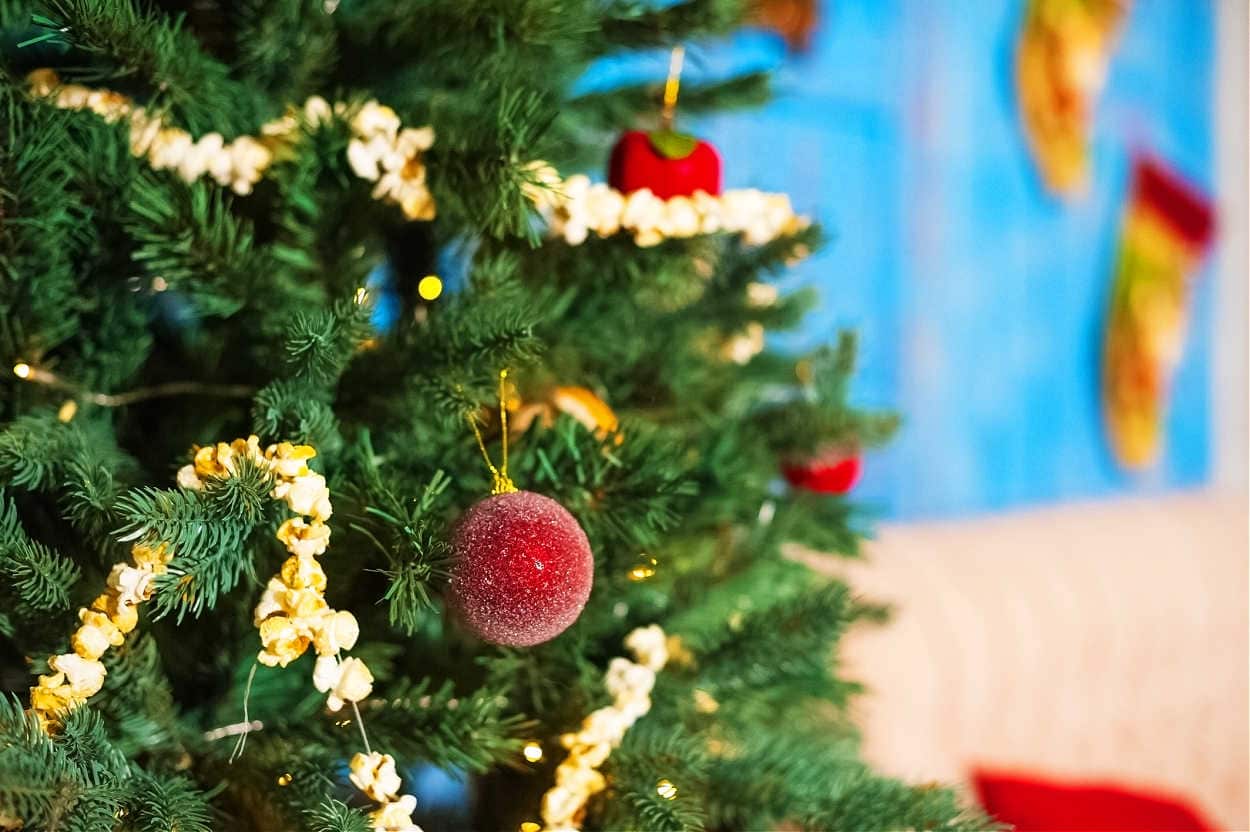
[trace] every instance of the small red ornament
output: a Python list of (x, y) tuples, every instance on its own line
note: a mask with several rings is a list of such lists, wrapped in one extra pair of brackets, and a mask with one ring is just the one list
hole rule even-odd
[(545, 642), (560, 634), (578, 618), (590, 594), (593, 580), (593, 557), (588, 539), (575, 518), (558, 501), (525, 490), (496, 494), (477, 503), (466, 512), (453, 537), (454, 559), (447, 598), (449, 606), (466, 628), (484, 640), (501, 645), (523, 647)]
[(633, 130), (625, 133), (613, 148), (609, 168), (609, 185), (625, 194), (645, 188), (663, 200), (676, 196), (689, 196), (700, 190), (714, 196), (721, 193), (721, 158), (715, 147), (709, 143), (691, 136), (666, 130), (648, 132)]
[(862, 461), (858, 452), (852, 449), (837, 447), (825, 451), (806, 461), (785, 463), (782, 467), (782, 474), (792, 486), (820, 493), (831, 494), (846, 494), (857, 484), (862, 470)]

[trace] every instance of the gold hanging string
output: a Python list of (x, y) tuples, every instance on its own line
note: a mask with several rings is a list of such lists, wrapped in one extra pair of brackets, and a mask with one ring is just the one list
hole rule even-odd
[(670, 57), (669, 69), (663, 93), (663, 107), (661, 119), (664, 129), (672, 130), (675, 118), (675, 112), (680, 86), (680, 77), (684, 60), (684, 46), (679, 44), (673, 48)]
[(506, 398), (506, 380), (508, 373), (507, 368), (499, 372), (499, 395), (500, 417), (502, 432), (502, 444), (501, 465), (497, 468), (491, 460), (473, 413), (465, 414), (486, 464), (492, 476), (492, 495), (516, 492), (517, 488), (508, 474), (508, 432)]

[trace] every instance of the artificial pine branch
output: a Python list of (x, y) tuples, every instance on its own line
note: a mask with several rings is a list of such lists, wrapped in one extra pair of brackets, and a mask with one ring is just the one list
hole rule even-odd
[(154, 97), (147, 103), (156, 110), (167, 104), (175, 119), (196, 135), (216, 129), (229, 139), (259, 123), (259, 99), (251, 89), (230, 79), (228, 67), (205, 54), (181, 21), (142, 11), (133, 0), (47, 0), (48, 29), (93, 60), (91, 66), (75, 69), (73, 75), (85, 82), (99, 83), (117, 80), (140, 85)]
[(202, 315), (228, 316), (238, 311), (246, 301), (250, 285), (260, 275), (265, 274), (267, 265), (261, 253), (255, 249), (250, 225), (229, 209), (229, 197), (221, 188), (201, 182), (188, 185), (154, 173), (142, 175), (134, 181), (129, 202), (131, 217), (127, 229), (137, 244), (133, 258), (149, 277), (189, 295)]
[(21, 525), (14, 502), (0, 490), (0, 569), (2, 592), (7, 598), (6, 610), (11, 616), (10, 625), (39, 616), (67, 611), (70, 606), (69, 592), (80, 576), (80, 570), (73, 561), (28, 537)]
[[(411, 0), (143, 2), (139, 0), (0, 0), (0, 363), (0, 591), (5, 655), (44, 655), (63, 649), (74, 607), (93, 597), (132, 544), (168, 545), (174, 556), (133, 636), (105, 657), (105, 687), (50, 737), (21, 712), (31, 667), (3, 667), (0, 709), (0, 814), (20, 814), (28, 828), (146, 830), (305, 828), (360, 832), (371, 823), (346, 793), (342, 768), (363, 740), (354, 713), (326, 714), (326, 698), (309, 684), (314, 657), (256, 671), (255, 565), (278, 566), (275, 530), (285, 517), (267, 474), (248, 465), (196, 492), (169, 487), (191, 445), (247, 435), (313, 445), (334, 492), (326, 601), (355, 614), (376, 693), (359, 704), (372, 746), (394, 755), (400, 769), (425, 763), (474, 779), (480, 828), (512, 828), (535, 817), (562, 752), (558, 739), (609, 700), (603, 674), (633, 628), (657, 623), (674, 638), (651, 705), (601, 767), (609, 786), (589, 803), (585, 829), (986, 828), (945, 790), (906, 787), (867, 770), (846, 711), (859, 686), (841, 676), (833, 659), (844, 628), (881, 612), (784, 557), (791, 544), (854, 554), (865, 527), (853, 500), (798, 493), (778, 485), (778, 461), (840, 443), (870, 446), (888, 437), (897, 419), (853, 405), (854, 343), (805, 355), (727, 352), (729, 338), (796, 327), (814, 300), (803, 292), (769, 299), (768, 282), (825, 240), (816, 226), (756, 247), (728, 234), (703, 234), (642, 249), (628, 233), (571, 245), (547, 237), (528, 194), (545, 187), (534, 160), (601, 169), (613, 133), (653, 122), (657, 83), (574, 97), (569, 90), (595, 58), (731, 33), (748, 9), (741, 0), (692, 0), (661, 6), (639, 0)], [(492, 488), (467, 418), (497, 447), (497, 374), (506, 367), (517, 384), (507, 403), (545, 414), (512, 441), (511, 471), (520, 486), (557, 498), (576, 516), (594, 547), (594, 587), (579, 620), (551, 642), (525, 649), (484, 645), (444, 612), (454, 528), (463, 512)], [(194, 135), (249, 133), (313, 93), (354, 106), (375, 98), (408, 125), (432, 124), (437, 139), (425, 158), (437, 219), (411, 223), (373, 195), (348, 158), (352, 130), (341, 120), (299, 126), (247, 197), (201, 182), (190, 185), (132, 155), (128, 126), (27, 96), (25, 75), (43, 66), (69, 80), (111, 88)], [(769, 90), (762, 74), (682, 87), (682, 111), (692, 113), (758, 103)], [(555, 410), (556, 389), (597, 397), (620, 418), (614, 435)], [(444, 279), (441, 297), (421, 296), (416, 282), (434, 272)], [(534, 766), (519, 751), (535, 738), (548, 755)], [(399, 313), (383, 325), (372, 314), (392, 300)], [(249, 730), (245, 751), (231, 762), (232, 741)]]

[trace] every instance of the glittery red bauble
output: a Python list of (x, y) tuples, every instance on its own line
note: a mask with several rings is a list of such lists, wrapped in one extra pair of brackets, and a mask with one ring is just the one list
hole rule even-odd
[(534, 492), (519, 491), (496, 495), (480, 501), (467, 511), (453, 536), (454, 558), (447, 600), (452, 610), (465, 627), (486, 641), (509, 646), (529, 646), (548, 641), (568, 628), (579, 616), (589, 596), (593, 579), (593, 556), (586, 535), (574, 517), (556, 501)]
[(830, 494), (844, 494), (849, 492), (858, 481), (862, 467), (861, 456), (856, 452), (841, 448), (835, 448), (821, 453), (809, 460), (784, 464), (782, 468), (783, 476), (794, 486), (816, 492)]
[(609, 166), (609, 184), (624, 194), (646, 188), (662, 200), (677, 196), (689, 196), (700, 190), (716, 196), (721, 192), (721, 159), (714, 146), (705, 141), (670, 131), (655, 131), (650, 133), (635, 130), (626, 132), (613, 148)]

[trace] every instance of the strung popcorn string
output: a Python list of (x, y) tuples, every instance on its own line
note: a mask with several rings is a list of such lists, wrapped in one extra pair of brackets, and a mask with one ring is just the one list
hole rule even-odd
[(597, 769), (605, 762), (612, 749), (620, 745), (627, 730), (651, 708), (650, 694), (658, 674), (669, 658), (665, 634), (657, 624), (636, 629), (625, 638), (625, 645), (637, 661), (619, 657), (612, 659), (604, 677), (604, 685), (613, 697), (613, 703), (591, 713), (585, 718), (579, 731), (561, 736), (561, 744), (569, 750), (569, 756), (556, 769), (554, 786), (544, 794), (541, 807), (543, 827), (548, 832), (575, 832), (580, 828), (586, 804), (592, 796), (606, 788), (606, 780)]
[(250, 695), (256, 672), (257, 664), (253, 663), (249, 671), (247, 682), (245, 686), (243, 698), (243, 714), (242, 729), (239, 734), (228, 761), (231, 764), (240, 757), (245, 749), (248, 737), (252, 729), (252, 722), (249, 717), (249, 705)]
[(529, 165), (533, 180), (523, 189), (545, 220), (552, 235), (563, 238), (568, 245), (581, 245), (592, 231), (602, 239), (625, 231), (633, 234), (635, 244), (641, 247), (655, 246), (666, 239), (685, 238), (717, 233), (739, 233), (748, 245), (759, 245), (799, 232), (810, 225), (810, 220), (795, 213), (788, 196), (751, 189), (725, 191), (717, 197), (699, 190), (690, 196), (676, 196), (663, 200), (645, 188), (625, 194), (604, 183), (594, 183), (582, 173), (563, 179), (553, 166), (537, 160)]
[(66, 714), (84, 703), (102, 688), (107, 671), (99, 658), (111, 647), (119, 647), (138, 622), (137, 606), (151, 598), (153, 577), (165, 572), (173, 554), (163, 542), (155, 547), (136, 543), (131, 550), (132, 563), (118, 562), (110, 571), (105, 591), (93, 601), (90, 607), (79, 609), (80, 625), (71, 638), (72, 652), (52, 656), (46, 661), (51, 673), (39, 676), (37, 685), (31, 688), (29, 713), (34, 715), (43, 729), (50, 733), (59, 729)]
[[(359, 624), (350, 612), (333, 610), (325, 601), (326, 575), (316, 559), (327, 550), (331, 531), (326, 523), (333, 512), (324, 476), (311, 470), (306, 463), (317, 454), (311, 446), (279, 443), (261, 451), (257, 436), (197, 449), (194, 462), (178, 471), (179, 485), (192, 489), (202, 489), (204, 478), (234, 475), (240, 460), (246, 459), (268, 471), (274, 478), (273, 498), (284, 501), (297, 516), (284, 521), (276, 535), (290, 554), (278, 573), (270, 579), (253, 614), (263, 644), (256, 661), (267, 666), (286, 666), (312, 647), (318, 655), (313, 672), (313, 685), (327, 696), (327, 708), (335, 712), (350, 704), (366, 751), (353, 755), (350, 764), (350, 780), (361, 792), (380, 805), (369, 816), (377, 832), (422, 832), (410, 819), (417, 800), (411, 795), (399, 795), (402, 784), (392, 757), (372, 750), (357, 703), (372, 693), (373, 676), (363, 661), (343, 654), (354, 646), (359, 636)], [(249, 728), (245, 695), (243, 728), (231, 760), (241, 753)]]
[[(165, 124), (161, 117), (114, 91), (63, 83), (52, 69), (39, 69), (27, 76), (32, 93), (63, 109), (90, 110), (110, 122), (129, 119), (131, 154), (146, 159), (153, 168), (171, 170), (189, 183), (206, 176), (241, 195), (249, 194), (274, 162), (289, 156), (304, 127), (315, 128), (337, 119), (348, 121), (351, 132), (346, 161), (359, 178), (375, 183), (372, 197), (399, 206), (408, 220), (431, 220), (437, 210), (428, 186), (424, 154), (436, 139), (432, 127), (406, 128), (392, 109), (373, 100), (356, 107), (312, 95), (301, 107), (290, 107), (284, 115), (261, 126), (259, 137), (241, 136), (227, 143), (219, 133), (208, 133), (196, 140), (184, 129)], [(716, 196), (701, 192), (662, 200), (646, 188), (626, 194), (580, 174), (563, 179), (549, 163), (537, 160), (527, 165), (534, 181), (524, 191), (545, 219), (551, 233), (571, 245), (582, 245), (592, 232), (602, 238), (629, 231), (639, 247), (652, 247), (667, 239), (718, 233), (741, 234), (747, 244), (760, 245), (805, 229), (811, 221), (795, 213), (787, 195), (750, 189), (732, 190)], [(673, 59), (679, 71), (680, 57), (676, 50)], [(674, 103), (678, 85), (671, 84)]]
[(261, 126), (259, 137), (241, 136), (228, 143), (219, 133), (208, 133), (195, 140), (186, 130), (165, 124), (163, 118), (116, 92), (63, 83), (52, 69), (38, 69), (28, 75), (31, 92), (63, 109), (91, 111), (110, 122), (129, 119), (131, 154), (146, 159), (152, 168), (173, 170), (184, 181), (193, 182), (206, 176), (241, 195), (249, 195), (271, 165), (291, 152), (304, 126), (315, 128), (339, 119), (348, 121), (352, 136), (348, 144), (347, 161), (355, 175), (375, 183), (372, 198), (398, 205), (409, 220), (429, 220), (435, 217), (435, 203), (426, 185), (426, 168), (422, 154), (432, 146), (435, 137), (432, 127), (406, 128), (392, 109), (373, 100), (354, 108), (345, 102), (330, 103), (320, 96), (311, 96), (301, 108), (290, 107), (284, 115)]

